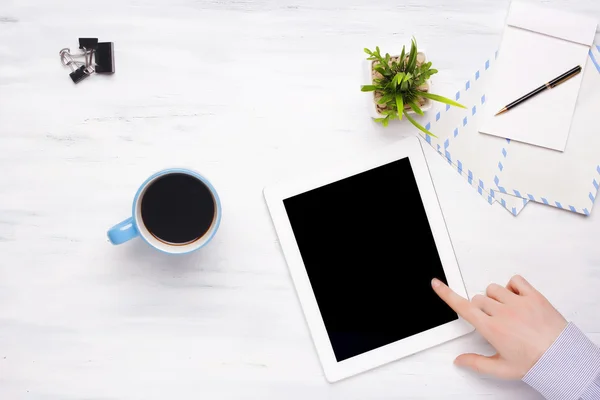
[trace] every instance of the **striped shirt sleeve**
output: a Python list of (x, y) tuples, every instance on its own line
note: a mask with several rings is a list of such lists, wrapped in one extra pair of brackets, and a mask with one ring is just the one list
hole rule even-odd
[(573, 323), (569, 323), (563, 331), (551, 346), (523, 378), (523, 381), (536, 390), (548, 400), (600, 400), (600, 349), (583, 334)]

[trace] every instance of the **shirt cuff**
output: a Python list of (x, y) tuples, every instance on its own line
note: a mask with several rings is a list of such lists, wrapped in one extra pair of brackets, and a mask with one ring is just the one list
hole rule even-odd
[(522, 379), (526, 383), (537, 391), (548, 400), (559, 400), (578, 399), (595, 386), (595, 380), (600, 372), (600, 349), (583, 334), (573, 323), (569, 323), (556, 340)]

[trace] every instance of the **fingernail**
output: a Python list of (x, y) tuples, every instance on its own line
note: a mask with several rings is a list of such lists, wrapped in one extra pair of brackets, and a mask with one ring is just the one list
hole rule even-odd
[(441, 281), (436, 278), (434, 278), (431, 282), (431, 284), (433, 288), (437, 288), (441, 285)]

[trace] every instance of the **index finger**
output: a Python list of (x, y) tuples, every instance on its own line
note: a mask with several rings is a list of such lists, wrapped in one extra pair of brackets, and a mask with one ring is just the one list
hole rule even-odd
[(481, 322), (486, 315), (468, 300), (460, 296), (445, 284), (439, 280), (434, 278), (431, 283), (433, 289), (440, 298), (458, 314), (464, 319), (478, 329), (480, 328)]

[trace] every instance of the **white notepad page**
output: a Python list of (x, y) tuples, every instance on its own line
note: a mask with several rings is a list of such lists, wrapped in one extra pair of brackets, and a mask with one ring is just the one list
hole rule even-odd
[(487, 104), (479, 132), (564, 152), (583, 75), (582, 73), (551, 90), (547, 90), (524, 103), (499, 116), (494, 116), (500, 109), (534, 89), (579, 65), (585, 68), (589, 51), (594, 39), (597, 21), (585, 16), (550, 9), (522, 2), (513, 2), (510, 8), (504, 33), (497, 60), (487, 94)]

